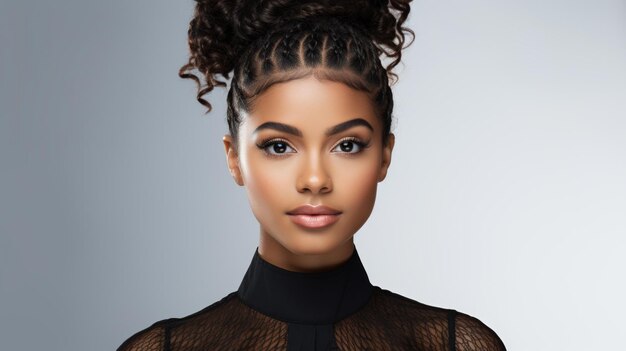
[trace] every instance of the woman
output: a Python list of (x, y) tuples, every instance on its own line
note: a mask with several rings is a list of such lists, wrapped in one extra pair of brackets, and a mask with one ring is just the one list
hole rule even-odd
[[(405, 32), (413, 32), (401, 26), (409, 14), (409, 0), (375, 1), (198, 1), (189, 31), (190, 59), (180, 70), (180, 77), (194, 79), (198, 84), (198, 100), (211, 111), (211, 105), (201, 97), (217, 86), (227, 86), (215, 78), (219, 73), (228, 79), (230, 71), (234, 73), (228, 95), (227, 118), (230, 132), (223, 139), (228, 167), (236, 183), (246, 188), (251, 208), (260, 225), (260, 241), (238, 290), (205, 308), (185, 317), (162, 320), (134, 334), (119, 347), (118, 351), (165, 350), (447, 350), (503, 351), (505, 347), (495, 332), (476, 318), (454, 310), (424, 304), (371, 284), (354, 245), (353, 236), (371, 215), (378, 183), (384, 180), (390, 164), (395, 135), (390, 131), (393, 102), (387, 76), (396, 77), (390, 70), (400, 61)], [(395, 60), (383, 69), (379, 56), (384, 53)], [(197, 68), (207, 81), (203, 88), (200, 78), (190, 72)]]

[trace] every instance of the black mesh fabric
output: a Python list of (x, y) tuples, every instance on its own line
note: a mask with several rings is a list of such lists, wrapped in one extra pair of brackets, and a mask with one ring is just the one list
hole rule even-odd
[[(364, 290), (362, 283), (369, 283), (366, 276), (354, 272), (364, 272), (356, 250), (349, 263), (338, 270), (316, 274), (290, 272), (271, 265), (259, 257), (257, 248), (253, 261), (239, 289), (199, 311), (182, 318), (171, 318), (159, 321), (131, 336), (118, 347), (117, 351), (192, 351), (251, 350), (306, 351), (338, 350), (347, 351), (379, 350), (462, 351), (506, 351), (503, 342), (493, 330), (476, 318), (458, 311), (424, 304), (371, 284), (368, 294), (358, 294)], [(320, 314), (312, 313), (299, 319), (289, 307), (293, 304), (311, 299), (314, 306), (316, 293), (306, 294), (319, 284), (321, 289), (336, 290), (340, 307), (333, 306), (329, 312), (343, 310), (333, 322), (325, 321), (323, 304), (314, 308), (323, 310)], [(294, 295), (304, 295), (301, 300), (287, 300), (280, 289), (288, 289)], [(278, 285), (274, 295), (250, 294), (255, 291), (272, 291)], [(302, 283), (314, 280), (313, 285), (298, 288)], [(332, 285), (329, 274), (341, 285)], [(325, 296), (321, 302), (333, 300)], [(282, 283), (276, 280), (280, 275)], [(366, 297), (359, 302), (360, 296)]]

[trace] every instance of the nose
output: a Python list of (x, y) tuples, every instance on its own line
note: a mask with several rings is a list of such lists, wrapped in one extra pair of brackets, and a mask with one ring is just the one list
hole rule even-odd
[(301, 169), (297, 182), (297, 188), (298, 192), (306, 192), (307, 190), (315, 194), (320, 193), (326, 193), (332, 191), (332, 179), (323, 161), (319, 155), (315, 154), (310, 157), (304, 158), (305, 161)]

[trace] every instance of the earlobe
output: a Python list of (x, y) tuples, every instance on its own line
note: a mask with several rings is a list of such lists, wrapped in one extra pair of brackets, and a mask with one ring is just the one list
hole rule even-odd
[(241, 174), (241, 170), (239, 164), (239, 158), (236, 148), (235, 150), (233, 139), (231, 135), (227, 134), (223, 137), (223, 140), (226, 156), (227, 165), (230, 173), (235, 181), (239, 186), (244, 186), (243, 178)]
[(378, 179), (378, 183), (379, 182), (383, 181), (386, 177), (387, 172), (391, 162), (391, 157), (395, 141), (395, 136), (393, 133), (389, 133), (388, 137), (388, 141), (387, 145), (383, 147), (383, 151), (382, 158), (381, 167)]

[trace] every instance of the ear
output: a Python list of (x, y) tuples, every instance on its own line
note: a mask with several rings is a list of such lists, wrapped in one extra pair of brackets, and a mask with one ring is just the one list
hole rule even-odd
[(231, 174), (235, 181), (239, 186), (243, 186), (244, 184), (239, 162), (239, 156), (237, 153), (232, 136), (228, 134), (223, 136), (223, 140), (226, 156), (227, 165)]
[(378, 179), (378, 183), (384, 180), (391, 162), (391, 157), (395, 141), (395, 136), (393, 133), (389, 133), (388, 137), (388, 141), (387, 145), (383, 147), (383, 150), (381, 167)]

